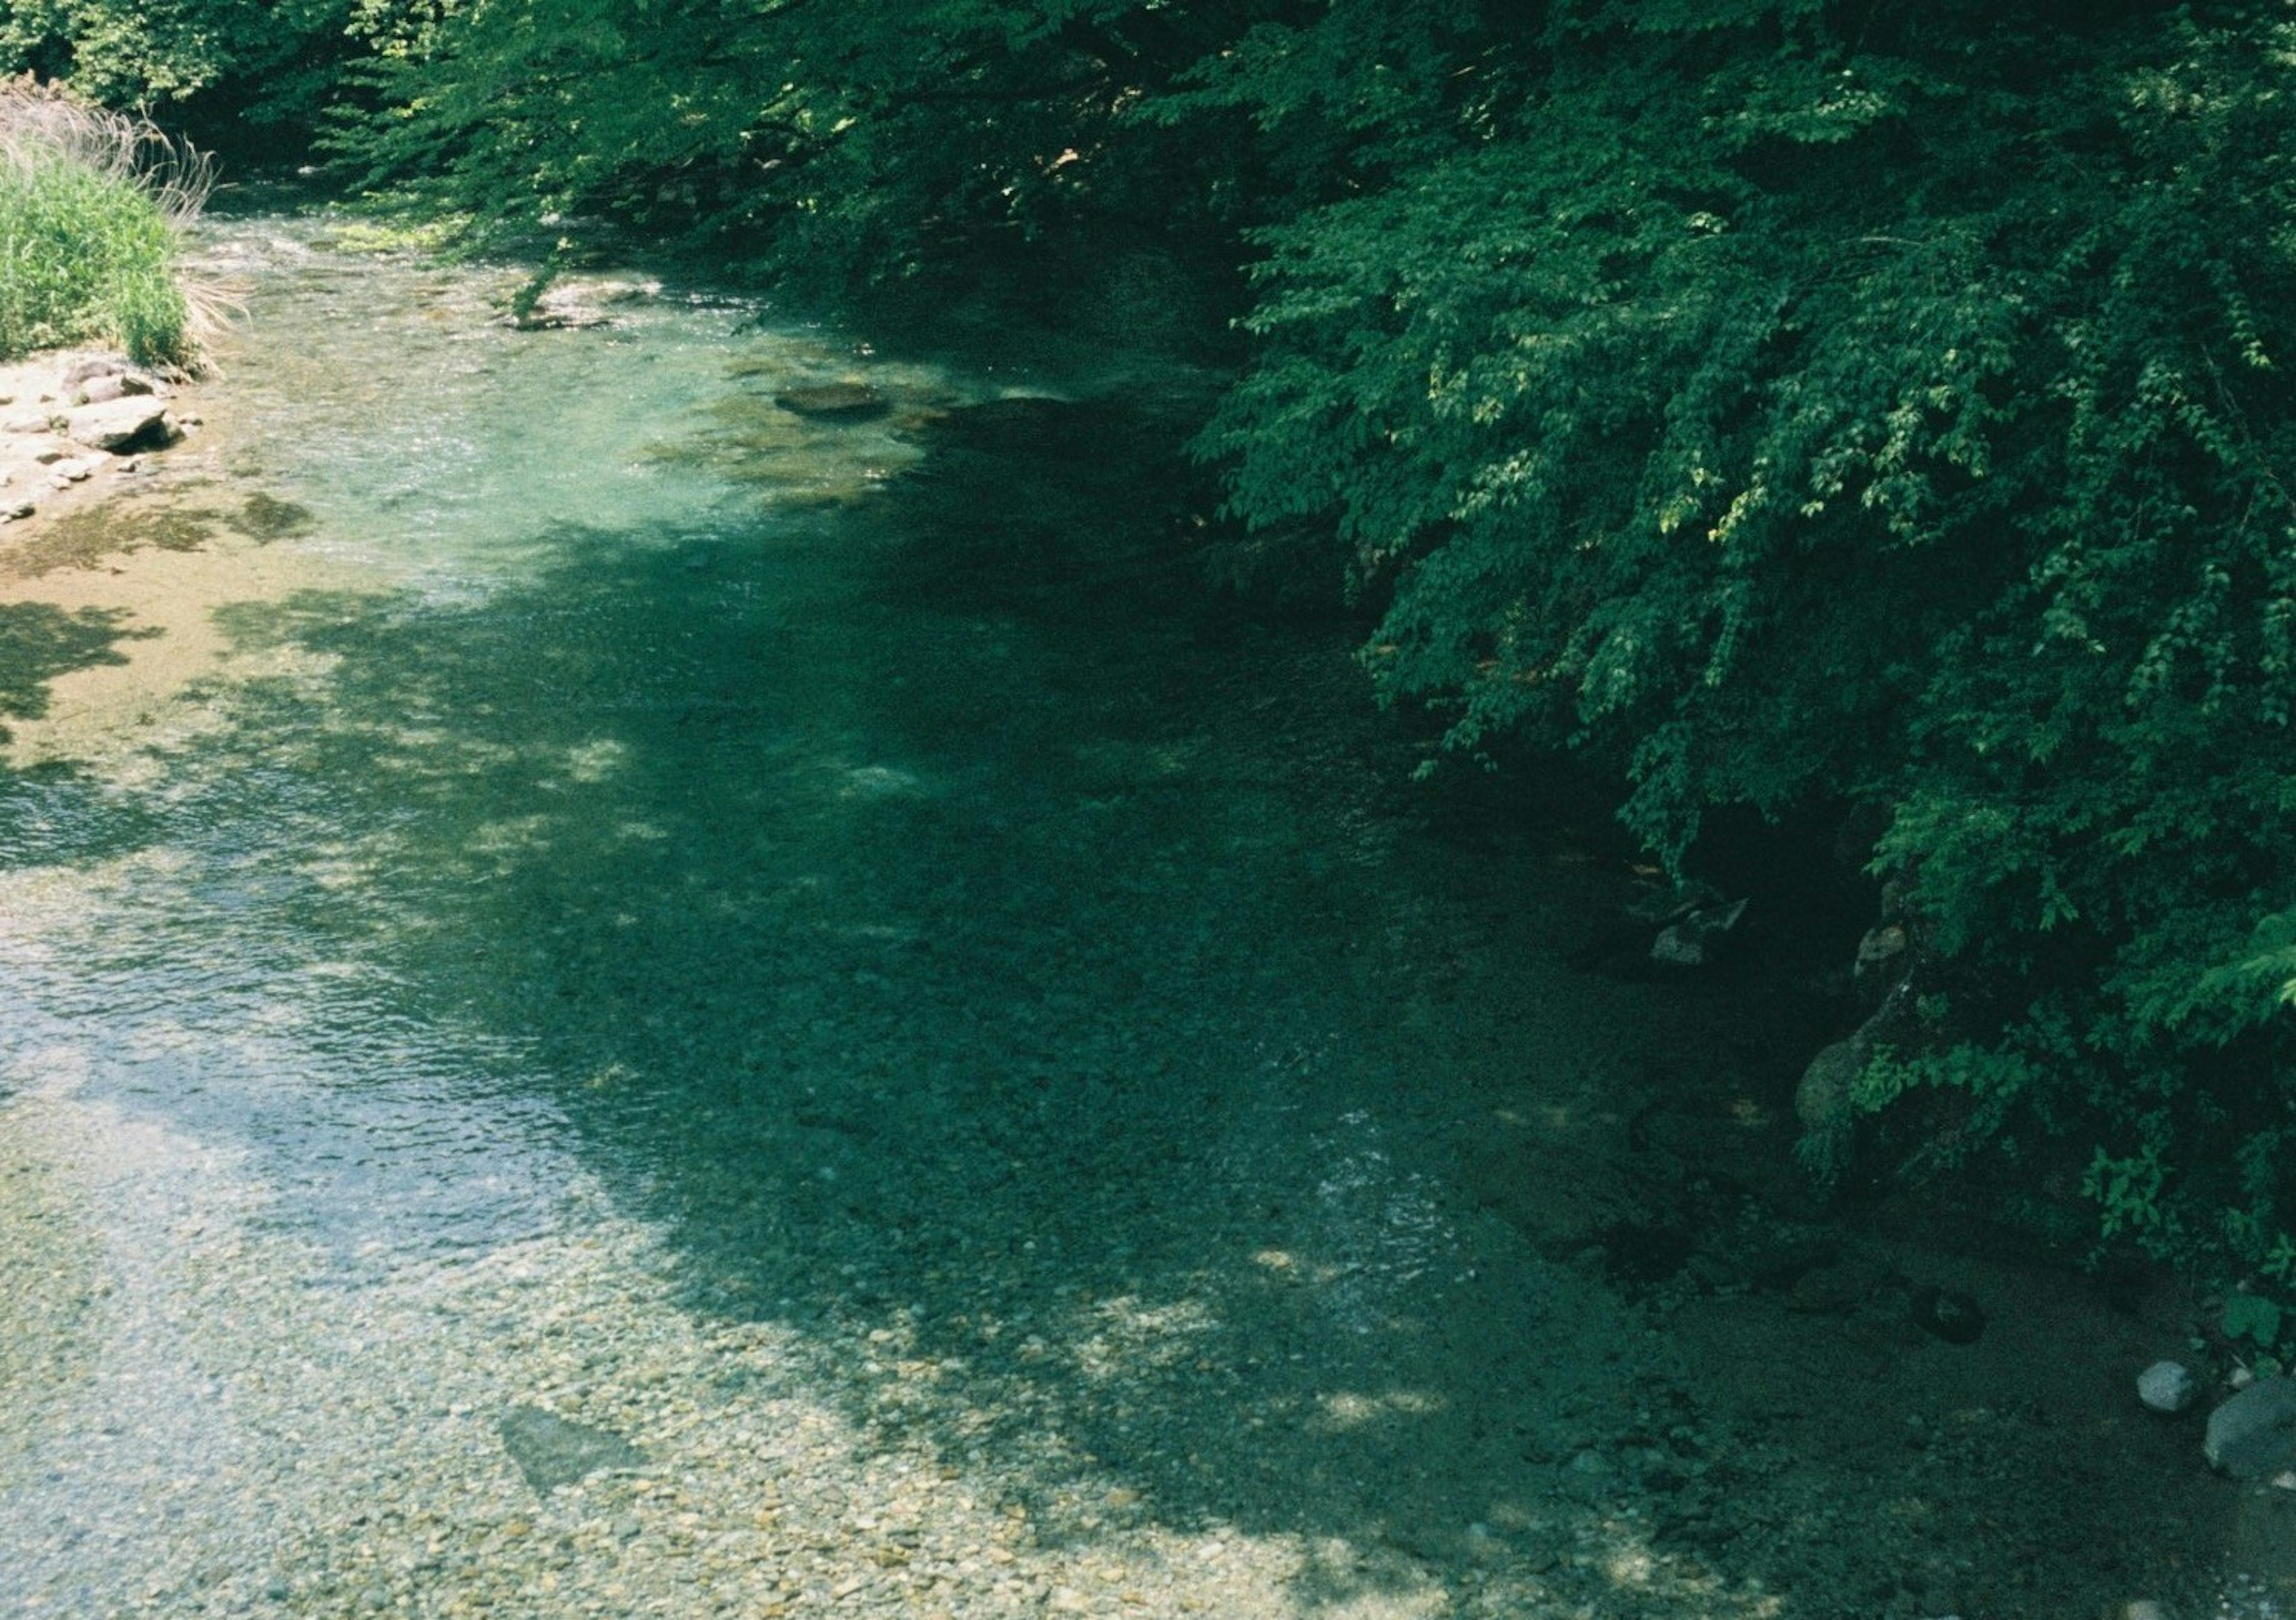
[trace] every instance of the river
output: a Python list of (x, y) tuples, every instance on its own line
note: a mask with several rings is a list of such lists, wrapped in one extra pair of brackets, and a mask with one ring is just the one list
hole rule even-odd
[[(1561, 841), (1444, 808), (1407, 783), (1408, 737), (1359, 707), (1343, 630), (1258, 622), (1207, 597), (1168, 544), (1170, 438), (1204, 380), (1037, 340), (902, 356), (698, 286), (631, 299), (597, 330), (517, 332), (492, 319), (515, 274), (348, 248), (325, 216), (249, 214), (204, 226), (200, 267), (244, 296), (194, 437), (38, 575), (102, 637), (18, 680), (0, 819), (0, 1602), (6, 1615), (1154, 1615), (1235, 1616), (2043, 1615), (2147, 1595), (2277, 1613), (2245, 1508), (2125, 1390), (2163, 1329), (2067, 1275), (1866, 1239), (1777, 1189), (1798, 1062), (1732, 994), (1583, 972), (1572, 960), (1631, 894), (1631, 876)], [(1997, 1305), (1984, 1344), (1944, 1346), (1904, 1321), (1907, 1286), (1964, 1285)], [(854, 380), (891, 402), (868, 421), (802, 418), (775, 393)]]

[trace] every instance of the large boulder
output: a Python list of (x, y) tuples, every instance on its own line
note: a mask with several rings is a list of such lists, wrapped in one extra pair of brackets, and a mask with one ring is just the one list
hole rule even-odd
[(176, 436), (168, 420), (167, 404), (151, 396), (133, 396), (74, 408), (66, 413), (66, 435), (75, 442), (89, 448), (120, 454), (168, 443)]
[(2209, 1465), (2237, 1479), (2253, 1479), (2275, 1475), (2296, 1468), (2296, 1379), (2276, 1377), (2259, 1379), (2215, 1409), (2209, 1418), (2203, 1449)]

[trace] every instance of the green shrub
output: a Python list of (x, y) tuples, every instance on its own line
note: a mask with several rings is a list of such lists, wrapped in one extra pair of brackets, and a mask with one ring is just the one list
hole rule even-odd
[(168, 143), (146, 126), (20, 83), (0, 86), (0, 358), (16, 358), (42, 348), (80, 343), (113, 344), (144, 364), (183, 365), (193, 356), (201, 311), (175, 273), (180, 227), (205, 194), (205, 171), (198, 159)]

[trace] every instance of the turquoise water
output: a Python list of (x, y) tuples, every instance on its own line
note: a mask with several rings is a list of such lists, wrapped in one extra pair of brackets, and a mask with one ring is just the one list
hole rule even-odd
[[(598, 331), (516, 333), (487, 323), (485, 276), (330, 255), (306, 225), (260, 220), (225, 229), (210, 263), (249, 281), (249, 322), (226, 355), (227, 481), (310, 514), (282, 544), (361, 571), (359, 584), (224, 610), (239, 653), (291, 652), (282, 675), (209, 682), (193, 698), (217, 717), (130, 790), (68, 768), (0, 780), (0, 864), (97, 874), (11, 943), (0, 1060), (21, 1084), (70, 1051), (83, 1091), (246, 1152), (269, 1225), (322, 1243), (348, 1285), (445, 1254), (481, 1254), (567, 1219), (551, 1184), (574, 1159), (671, 1232), (695, 1309), (801, 1324), (828, 1362), (889, 1320), (953, 1346), (984, 1320), (1023, 1321), (1041, 1353), (1112, 1297), (1226, 1323), (1198, 1357), (1081, 1379), (1065, 1356), (1021, 1363), (971, 1450), (1066, 1448), (1126, 1473), (1179, 1513), (1332, 1529), (1403, 1507), (1441, 1536), (1484, 1517), (1521, 1448), (1490, 1411), (1516, 1347), (1446, 1338), (1490, 1307), (1528, 1331), (1551, 1288), (1498, 1278), (1459, 1198), (1416, 1164), (1484, 1082), (1551, 1066), (1573, 1096), (1636, 1060), (1634, 1039), (1590, 1043), (1620, 991), (1546, 1007), (1561, 970), (1538, 952), (1474, 986), (1478, 1016), (1459, 1016), (1460, 966), (1534, 908), (1506, 871), (1416, 847), (1395, 758), (1353, 709), (1345, 634), (1241, 626), (1212, 610), (1167, 542), (1169, 423), (1196, 384), (886, 361), (742, 307), (665, 292)], [(1238, 1434), (1246, 1407), (1306, 1401), (1342, 1370), (1351, 1390), (1482, 1381), (1474, 1401), (1415, 1396), (1426, 1423), (1295, 1448)], [(864, 376), (896, 403), (879, 421), (815, 424), (770, 405), (781, 386)], [(974, 411), (1014, 393), (1089, 402)], [(1575, 1018), (1588, 1043), (1526, 1047)]]
[[(1081, 1479), (1142, 1498), (1159, 1526), (1281, 1542), (1295, 1561), (1280, 1612), (1559, 1614), (1624, 1591), (1641, 1613), (1777, 1613), (1737, 1574), (1655, 1574), (1647, 1493), (1608, 1478), (1599, 1446), (1695, 1472), (1682, 1357), (1580, 1253), (1605, 1224), (1648, 1213), (1605, 1160), (1659, 1063), (1722, 1074), (1709, 1008), (1565, 966), (1624, 890), (1513, 832), (1445, 821), (1410, 787), (1407, 742), (1361, 708), (1345, 629), (1259, 625), (1208, 599), (1171, 543), (1174, 435), (1204, 384), (1184, 371), (1044, 359), (889, 359), (838, 333), (674, 285), (592, 331), (514, 333), (488, 320), (513, 276), (332, 251), (322, 224), (263, 217), (214, 227), (207, 267), (245, 284), (249, 312), (216, 389), (222, 483), (176, 499), (287, 502), (305, 514), (272, 546), (335, 570), (328, 583), (224, 609), (234, 665), (176, 700), (201, 720), (178, 735), (0, 779), (0, 1095), (60, 1096), (210, 1155), (251, 1238), (299, 1256), (310, 1312), (252, 1324), (359, 1382), (327, 1319), (402, 1285), (627, 1221), (653, 1234), (663, 1321), (766, 1327), (803, 1398), (1037, 1513)], [(253, 1381), (173, 1384), (145, 1369), (152, 1438), (141, 1472), (61, 1443), (54, 1471), (14, 1496), (20, 1538), (0, 1530), (0, 1594), (94, 1593), (84, 1613), (135, 1609), (91, 1569), (156, 1514), (162, 1450), (226, 1477), (258, 1442), (210, 1436), (201, 1403), (260, 1411)], [(333, 1613), (335, 1575), (302, 1571), (266, 1599), (262, 1571), (299, 1555), (246, 1530), (288, 1508), (224, 1491), (209, 1508), (232, 1603)], [(438, 1354), (498, 1398), (516, 1396), (532, 1343), (483, 1315)], [(873, 421), (808, 422), (771, 405), (785, 386), (865, 379), (893, 403)], [(887, 1406), (873, 1346), (962, 1370), (962, 1388)], [(1513, 1153), (1511, 1219), (1462, 1166)], [(122, 1208), (107, 1240), (132, 1250), (171, 1218)], [(1017, 1590), (952, 1612), (1033, 1612), (1046, 1592)], [(1091, 1547), (1098, 1523), (1054, 1518), (1049, 1544)]]

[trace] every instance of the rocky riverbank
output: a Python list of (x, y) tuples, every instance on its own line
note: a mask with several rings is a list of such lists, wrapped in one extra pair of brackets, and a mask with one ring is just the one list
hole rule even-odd
[[(178, 397), (177, 385), (135, 366), (124, 357), (92, 352), (71, 351), (45, 355), (0, 366), (0, 523), (54, 522), (115, 493), (123, 482), (147, 471), (147, 457), (167, 450), (202, 424), (194, 401)], [(0, 532), (0, 538), (20, 540), (23, 536)]]

